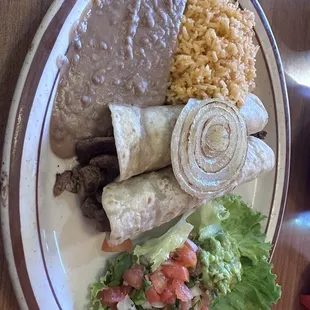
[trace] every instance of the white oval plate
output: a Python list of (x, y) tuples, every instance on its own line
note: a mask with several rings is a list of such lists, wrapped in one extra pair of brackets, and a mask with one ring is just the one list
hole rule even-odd
[[(81, 214), (75, 196), (67, 193), (56, 199), (51, 195), (56, 172), (60, 172), (74, 164), (72, 160), (64, 161), (52, 155), (49, 144), (49, 122), (58, 79), (58, 70), (55, 59), (60, 55), (65, 54), (68, 47), (72, 27), (88, 4), (89, 0), (56, 0), (47, 13), (36, 35), (25, 61), (16, 89), (9, 117), (5, 141), (1, 194), (2, 202), (1, 215), (5, 248), (12, 279), (21, 308), (33, 310), (42, 309), (52, 310), (56, 309), (75, 310), (84, 309), (87, 302), (87, 287), (98, 275), (102, 269), (108, 256), (99, 250), (105, 235), (98, 234)], [(256, 93), (265, 104), (270, 116), (267, 128), (268, 133), (267, 142), (276, 153), (276, 169), (267, 175), (238, 189), (246, 201), (267, 215), (266, 227), (267, 239), (275, 245), (286, 200), (289, 170), (290, 148), (290, 126), (288, 104), (285, 81), (280, 58), (273, 35), (261, 7), (256, 0), (240, 0), (241, 6), (255, 12), (257, 24), (255, 28), (256, 38), (261, 47), (257, 59), (258, 72)]]

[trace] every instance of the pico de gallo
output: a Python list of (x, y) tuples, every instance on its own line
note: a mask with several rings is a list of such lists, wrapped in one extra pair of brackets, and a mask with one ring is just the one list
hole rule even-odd
[[(275, 277), (271, 272), (271, 267), (268, 261), (270, 244), (264, 242), (265, 235), (260, 231), (260, 223), (264, 218), (260, 213), (252, 210), (236, 196), (225, 196), (220, 199), (216, 199), (188, 217), (182, 219), (162, 236), (148, 241), (141, 245), (137, 245), (132, 252), (132, 244), (126, 240), (124, 251), (111, 261), (105, 275), (92, 285), (90, 291), (91, 306), (89, 310), (138, 310), (147, 309), (184, 310), (269, 309), (271, 304), (276, 303), (281, 293), (280, 287), (275, 283)], [(105, 242), (104, 248), (113, 251)]]

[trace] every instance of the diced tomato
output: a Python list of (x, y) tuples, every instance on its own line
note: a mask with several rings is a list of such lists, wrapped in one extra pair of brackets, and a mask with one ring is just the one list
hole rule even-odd
[(188, 282), (189, 280), (189, 272), (187, 268), (176, 263), (171, 263), (173, 264), (166, 265), (162, 265), (162, 271), (165, 276), (170, 279), (175, 279)]
[(176, 301), (176, 296), (174, 296), (170, 297), (169, 299), (167, 299), (165, 303), (169, 305), (174, 305)]
[(202, 308), (201, 309), (204, 307), (206, 307), (207, 309), (202, 309), (204, 310), (208, 310), (208, 309), (208, 307), (207, 307), (210, 303), (210, 299), (209, 294), (208, 296), (206, 292), (202, 292), (201, 299), (201, 304)]
[(153, 286), (151, 286), (145, 293), (147, 300), (149, 303), (160, 302), (161, 300), (160, 296), (157, 292)]
[(157, 292), (157, 293), (162, 294), (163, 292), (167, 287), (167, 280), (164, 274), (160, 271), (159, 271), (150, 275), (150, 279), (154, 287)]
[(191, 302), (189, 301), (185, 302), (181, 302), (179, 308), (181, 310), (189, 310), (191, 307)]
[(141, 289), (142, 287), (144, 276), (144, 270), (143, 266), (137, 264), (133, 264), (131, 268), (126, 270), (123, 275), (123, 279), (131, 286), (137, 289)]
[(123, 300), (128, 293), (129, 295), (129, 293), (131, 289), (129, 286), (119, 286), (121, 287), (117, 287), (109, 288), (104, 290), (100, 293), (100, 297), (102, 301), (105, 305), (110, 306)]
[(176, 252), (175, 261), (176, 261), (181, 265), (185, 267), (191, 267), (195, 268), (197, 263), (197, 256), (196, 254), (189, 246), (185, 245), (184, 246), (176, 250)]
[(126, 240), (122, 243), (117, 246), (112, 247), (110, 246), (109, 245), (106, 239), (105, 239), (102, 245), (102, 246), (101, 250), (105, 252), (131, 252), (133, 248), (132, 241), (129, 239)]
[[(161, 295), (161, 302), (163, 302), (169, 304), (174, 304), (175, 302), (176, 297), (175, 293), (170, 289), (168, 288), (166, 289), (165, 289)], [(171, 302), (174, 301), (173, 303)]]
[(178, 299), (179, 299), (184, 302), (189, 301), (193, 298), (193, 296), (190, 290), (182, 281), (174, 279), (171, 284), (170, 288), (174, 291)]
[(306, 308), (310, 310), (310, 295), (301, 295), (300, 298), (300, 303), (306, 307)]

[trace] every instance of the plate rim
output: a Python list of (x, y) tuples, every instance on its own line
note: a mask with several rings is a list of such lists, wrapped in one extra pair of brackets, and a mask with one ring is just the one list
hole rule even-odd
[[(19, 127), (22, 117), (22, 104), (21, 99), (27, 77), (33, 61), (46, 31), (50, 26), (52, 21), (58, 16), (63, 8), (68, 4), (69, 9), (69, 13), (76, 1), (74, 0), (54, 0), (42, 21), (32, 42), (29, 50), (27, 54), (18, 79), (10, 109), (5, 135), (3, 150), (0, 187), (1, 189), (1, 222), (3, 239), (6, 259), (8, 264), (10, 276), (19, 305), (23, 309), (39, 309), (29, 278), (28, 277), (29, 287), (26, 288), (32, 295), (30, 299), (22, 288), (20, 278), (17, 271), (16, 263), (13, 256), (13, 246), (11, 236), (9, 217), (9, 211), (8, 191), (10, 175), (11, 158), (14, 153), (21, 132)], [(281, 85), (281, 90), (283, 99), (284, 117), (286, 124), (285, 128), (286, 134), (286, 138), (285, 167), (283, 189), (280, 207), (276, 226), (272, 242), (273, 246), (271, 253), (271, 260), (277, 244), (282, 223), (287, 200), (289, 183), (291, 152), (291, 130), (289, 101), (284, 71), (279, 51), (273, 33), (266, 16), (258, 0), (250, 0), (261, 20), (268, 37), (275, 58)], [(27, 269), (25, 259), (24, 260), (24, 268)], [(65, 19), (68, 14), (64, 14)], [(22, 241), (21, 245), (23, 249)]]

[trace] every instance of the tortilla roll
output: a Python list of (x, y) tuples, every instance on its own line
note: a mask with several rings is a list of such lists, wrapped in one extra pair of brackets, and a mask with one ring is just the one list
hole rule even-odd
[(247, 132), (248, 136), (256, 133), (259, 132), (264, 129), (267, 124), (269, 118), (268, 113), (261, 100), (255, 95), (251, 93), (247, 96), (245, 103), (240, 109), (240, 112), (243, 116), (246, 122)]
[(231, 103), (223, 100), (217, 99), (204, 100), (190, 99), (180, 115), (174, 129), (171, 142), (171, 155), (173, 171), (182, 189), (187, 193), (200, 199), (205, 199), (211, 196), (215, 196), (229, 188), (233, 182), (237, 179), (245, 163), (247, 150), (247, 130), (245, 118), (237, 107)]
[(275, 161), (275, 157), (271, 148), (265, 142), (253, 137), (248, 137), (248, 146), (245, 163), (238, 177), (230, 186), (217, 195), (213, 194), (201, 200), (183, 191), (175, 177), (172, 168), (168, 167), (158, 171), (140, 175), (119, 183), (115, 182), (108, 185), (104, 188), (102, 198), (102, 204), (110, 223), (111, 228), (111, 232), (108, 236), (108, 243), (112, 246), (117, 245), (129, 238), (133, 238), (142, 232), (150, 230), (165, 223), (182, 214), (193, 210), (212, 199), (230, 192), (238, 185), (248, 182), (273, 169)]
[(184, 106), (159, 106), (144, 108), (126, 105), (112, 104), (109, 106), (111, 113), (116, 147), (120, 171), (120, 175), (118, 181), (122, 181), (128, 179), (133, 176), (147, 172), (157, 170), (171, 164), (171, 158), (170, 145), (172, 132), (178, 117)]
[(265, 142), (260, 139), (250, 136), (248, 139), (248, 146), (246, 160), (244, 166), (241, 171), (241, 172), (236, 181), (232, 189), (241, 184), (249, 182), (257, 178), (261, 175), (270, 171), (274, 168), (275, 164), (275, 155), (273, 151)]
[[(183, 109), (185, 105), (175, 106), (160, 106), (143, 108), (129, 105), (111, 104), (109, 106), (111, 113), (116, 147), (120, 170), (120, 175), (118, 181), (122, 181), (128, 179), (133, 176), (141, 174), (145, 172), (154, 171), (167, 166), (171, 164), (170, 143), (173, 130), (178, 117)], [(268, 120), (268, 114), (259, 98), (252, 94), (249, 94), (244, 105), (240, 110), (240, 114), (244, 117), (248, 135), (261, 131), (265, 126)], [(214, 102), (221, 102), (221, 100), (215, 99)], [(199, 99), (194, 102), (200, 102)]]
[(128, 238), (133, 238), (140, 233), (151, 229), (169, 221), (181, 214), (198, 206), (199, 200), (189, 195), (182, 190), (175, 178), (171, 166), (158, 171), (137, 176), (122, 182), (115, 182), (108, 185), (104, 188), (102, 198), (102, 204), (105, 211), (110, 222), (111, 231), (108, 242), (110, 246), (114, 246), (121, 243)]

